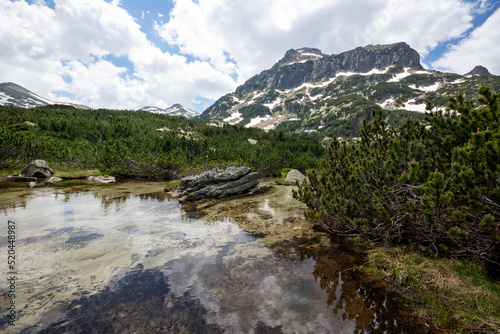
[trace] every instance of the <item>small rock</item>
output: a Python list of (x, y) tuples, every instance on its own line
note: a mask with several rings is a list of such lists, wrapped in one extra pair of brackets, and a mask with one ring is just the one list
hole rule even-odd
[(87, 179), (88, 181), (96, 183), (107, 184), (112, 184), (116, 182), (116, 181), (115, 177), (111, 176), (89, 176)]
[(259, 142), (256, 140), (252, 139), (248, 139), (248, 142), (253, 145), (255, 145)]
[(33, 188), (36, 187), (36, 182), (29, 182), (28, 185), (29, 188)]
[(57, 177), (52, 177), (48, 179), (46, 183), (49, 184), (57, 183), (62, 181), (64, 179)]
[(298, 185), (302, 185), (304, 182), (309, 183), (309, 179), (305, 176), (299, 171), (295, 169), (293, 169), (289, 171), (285, 180), (286, 183), (291, 183), (295, 184), (297, 182), (300, 184)]

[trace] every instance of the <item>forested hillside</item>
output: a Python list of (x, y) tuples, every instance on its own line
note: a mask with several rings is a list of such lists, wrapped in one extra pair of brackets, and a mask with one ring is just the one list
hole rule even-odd
[[(229, 163), (246, 165), (254, 168), (263, 176), (279, 174), (281, 168), (296, 168), (303, 171), (317, 167), (324, 150), (320, 143), (309, 138), (288, 136), (280, 132), (268, 132), (253, 128), (249, 129), (230, 125), (216, 127), (183, 118), (154, 114), (144, 111), (93, 110), (40, 108), (28, 109), (4, 106), (0, 110), (0, 169), (20, 168), (26, 163), (34, 159), (43, 159), (62, 168), (71, 169), (98, 169), (103, 173), (120, 176), (171, 179), (193, 170), (215, 165)], [(248, 139), (255, 139), (257, 144), (251, 144)]]

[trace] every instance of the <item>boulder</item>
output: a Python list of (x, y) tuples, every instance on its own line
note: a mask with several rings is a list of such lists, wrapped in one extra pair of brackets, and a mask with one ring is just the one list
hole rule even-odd
[(298, 185), (302, 185), (304, 182), (309, 183), (309, 179), (305, 176), (299, 171), (295, 169), (293, 169), (289, 171), (285, 179), (286, 184), (287, 183), (291, 183), (295, 184), (297, 182), (300, 184)]
[(52, 177), (45, 183), (50, 184), (57, 183), (63, 181), (63, 179), (58, 177)]
[(54, 172), (48, 165), (46, 161), (42, 160), (35, 160), (31, 162), (22, 170), (22, 172), (18, 175), (21, 177), (29, 177), (50, 178), (54, 173)]
[(268, 188), (258, 187), (259, 180), (256, 172), (252, 172), (252, 168), (243, 167), (230, 166), (222, 169), (218, 168), (211, 169), (200, 174), (183, 178), (180, 183), (178, 196), (180, 202), (183, 203), (208, 199), (217, 199), (247, 193), (254, 193), (264, 192)]
[(116, 181), (115, 177), (111, 176), (90, 176), (86, 179), (90, 182), (105, 184), (112, 184), (116, 182)]

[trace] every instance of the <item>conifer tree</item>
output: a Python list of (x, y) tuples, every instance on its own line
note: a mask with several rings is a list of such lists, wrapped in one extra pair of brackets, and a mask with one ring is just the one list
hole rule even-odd
[(309, 209), (305, 214), (331, 233), (362, 236), (370, 240), (424, 245), (436, 254), (468, 257), (484, 262), (499, 264), (500, 180), (500, 94), (495, 94), (483, 86), (479, 91), (478, 105), (461, 94), (450, 98), (447, 111), (431, 111), (434, 107), (428, 103), (429, 112), (426, 116), (427, 126), (409, 118), (397, 129), (385, 125), (382, 113), (374, 113), (372, 122), (364, 124), (359, 145), (336, 140), (332, 140), (327, 156), (321, 163), (321, 168), (310, 175), (311, 184), (301, 186), (295, 196), (306, 203)]

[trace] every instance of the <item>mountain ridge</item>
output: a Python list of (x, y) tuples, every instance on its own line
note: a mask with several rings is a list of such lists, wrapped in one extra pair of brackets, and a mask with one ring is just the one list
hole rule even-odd
[[(0, 83), (0, 105), (20, 107), (25, 108), (44, 107), (49, 106), (65, 108), (70, 107), (82, 109), (91, 109), (90, 107), (83, 105), (71, 103), (53, 101), (40, 96), (17, 84), (12, 82), (7, 82), (3, 83)], [(183, 116), (189, 119), (196, 117), (199, 115), (196, 111), (186, 108), (180, 104), (177, 103), (166, 109), (150, 106), (146, 106), (140, 109), (146, 111), (173, 116)]]
[(176, 103), (171, 106), (171, 107), (164, 109), (158, 107), (152, 106), (146, 106), (140, 109), (140, 110), (147, 111), (154, 113), (162, 114), (170, 116), (181, 116), (185, 117), (189, 119), (192, 119), (199, 116), (199, 114), (195, 111), (191, 109), (187, 108), (182, 105), (178, 103)]
[(372, 109), (383, 109), (394, 126), (408, 116), (423, 119), (427, 101), (444, 110), (449, 96), (454, 95), (460, 91), (475, 95), (480, 85), (490, 85), (494, 91), (500, 88), (500, 77), (496, 76), (481, 75), (477, 73), (462, 75), (425, 69), (420, 62), (420, 55), (405, 42), (360, 47), (338, 54), (327, 55), (314, 48), (289, 49), (282, 58), (270, 68), (250, 78), (233, 92), (222, 97), (200, 115), (199, 119), (215, 122), (235, 124), (266, 129), (281, 129), (288, 133), (308, 134), (321, 139), (336, 136), (356, 137), (361, 127), (363, 119), (370, 118)]
[(0, 105), (8, 105), (12, 106), (28, 108), (35, 107), (43, 107), (47, 106), (54, 105), (84, 109), (90, 109), (90, 107), (83, 105), (65, 102), (58, 102), (50, 100), (40, 96), (21, 86), (15, 83), (11, 82), (6, 82), (4, 83), (0, 83)]

